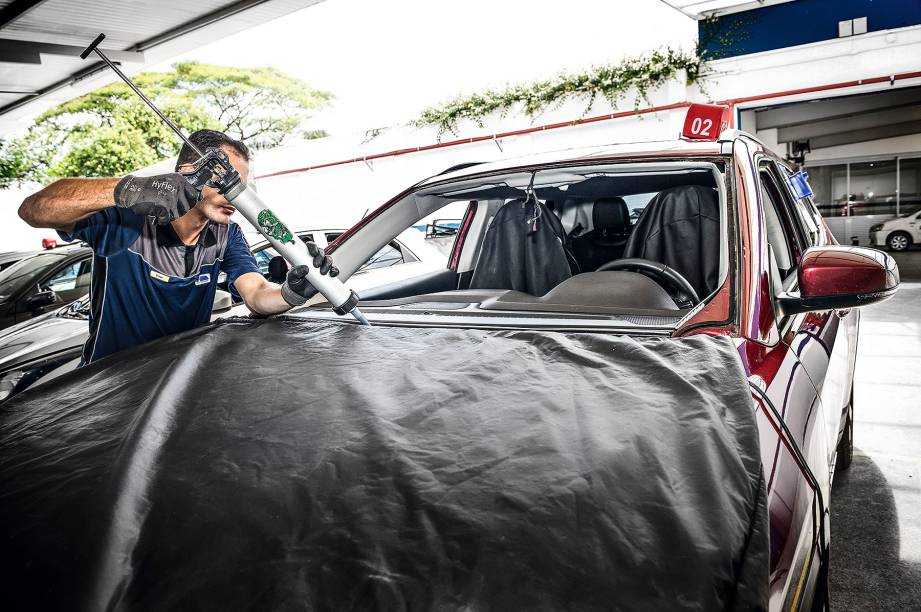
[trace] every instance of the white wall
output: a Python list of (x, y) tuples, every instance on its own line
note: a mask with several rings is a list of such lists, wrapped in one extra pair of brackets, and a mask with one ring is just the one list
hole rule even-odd
[(0, 252), (23, 250), (34, 250), (41, 249), (41, 242), (43, 238), (50, 238), (60, 240), (54, 230), (31, 228), (18, 217), (18, 207), (26, 196), (40, 188), (39, 185), (19, 188), (0, 190)]

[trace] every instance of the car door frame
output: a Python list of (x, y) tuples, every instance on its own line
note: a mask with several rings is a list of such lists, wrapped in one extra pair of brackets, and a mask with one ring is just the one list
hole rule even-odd
[[(739, 138), (745, 146), (734, 150), (734, 155), (742, 168), (738, 180), (744, 181), (744, 200), (738, 206), (748, 209), (749, 225), (738, 229), (748, 236), (741, 246), (750, 245), (746, 256), (751, 284), (741, 295), (752, 302), (741, 309), (754, 313), (754, 318), (748, 322), (743, 318), (741, 355), (748, 371), (756, 406), (755, 412), (762, 438), (762, 461), (764, 465), (772, 533), (771, 608), (797, 606), (809, 601), (817, 590), (821, 564), (819, 525), (827, 526), (827, 507), (818, 508), (817, 500), (827, 501), (828, 480), (826, 471), (824, 423), (819, 393), (790, 342), (805, 316), (782, 317), (776, 305), (776, 287), (772, 272), (764, 207), (773, 204), (762, 201), (761, 162), (772, 163), (775, 157), (754, 141)], [(778, 212), (796, 266), (803, 251), (789, 217), (790, 212), (781, 206)], [(758, 405), (759, 395), (763, 396), (777, 415)], [(795, 284), (795, 273), (786, 279), (787, 285)], [(802, 463), (791, 447), (806, 457)], [(811, 485), (812, 480), (818, 483), (818, 491)]]

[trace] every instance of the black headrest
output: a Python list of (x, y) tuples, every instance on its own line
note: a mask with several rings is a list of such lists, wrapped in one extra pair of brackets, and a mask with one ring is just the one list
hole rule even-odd
[(621, 232), (626, 231), (629, 227), (629, 212), (626, 202), (620, 197), (611, 197), (596, 200), (593, 207), (592, 216), (593, 227), (597, 230), (613, 230), (616, 232)]

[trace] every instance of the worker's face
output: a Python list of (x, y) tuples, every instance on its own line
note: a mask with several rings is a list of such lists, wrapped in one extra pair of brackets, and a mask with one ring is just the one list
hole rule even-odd
[[(205, 186), (202, 191), (202, 198), (194, 207), (209, 220), (222, 224), (228, 224), (235, 209), (217, 189)], [(244, 182), (248, 181), (249, 171), (249, 163), (230, 147), (221, 147), (227, 154), (231, 163), (240, 175)]]

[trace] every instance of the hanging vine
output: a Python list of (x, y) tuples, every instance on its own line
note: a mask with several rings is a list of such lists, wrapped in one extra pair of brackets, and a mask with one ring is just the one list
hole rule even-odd
[(635, 106), (639, 107), (642, 102), (649, 103), (648, 92), (674, 78), (680, 70), (686, 71), (688, 84), (694, 84), (700, 76), (703, 62), (697, 55), (666, 48), (643, 56), (627, 59), (618, 64), (596, 67), (580, 73), (562, 74), (548, 80), (510, 86), (504, 89), (494, 89), (455, 98), (440, 106), (427, 108), (412, 124), (418, 127), (437, 126), (439, 138), (446, 132), (457, 133), (458, 122), (463, 119), (470, 119), (483, 127), (486, 116), (498, 112), (504, 117), (512, 106), (522, 104), (525, 115), (533, 117), (550, 108), (555, 108), (572, 99), (587, 99), (586, 112), (598, 97), (602, 97), (613, 106), (631, 89), (636, 90)]

